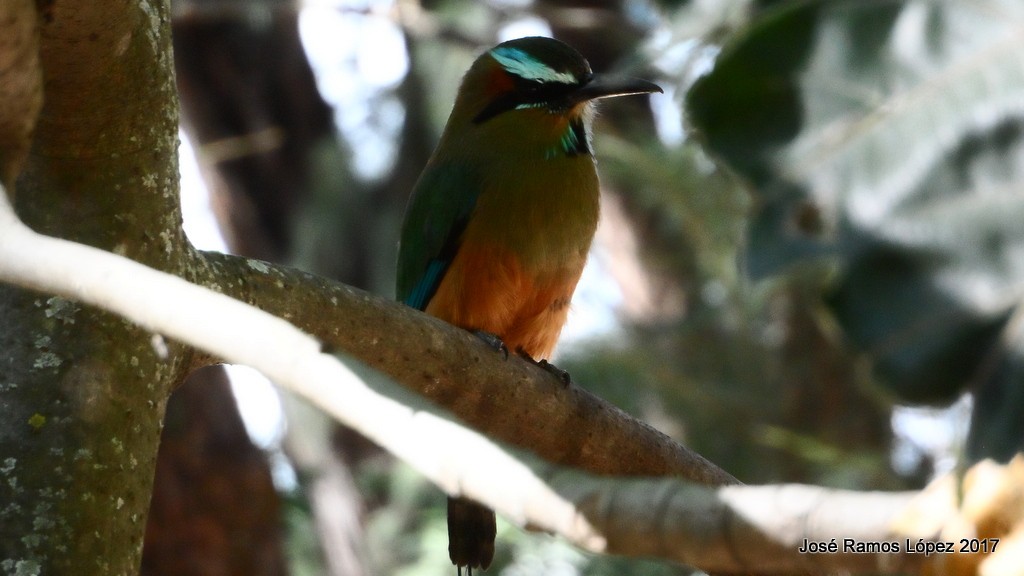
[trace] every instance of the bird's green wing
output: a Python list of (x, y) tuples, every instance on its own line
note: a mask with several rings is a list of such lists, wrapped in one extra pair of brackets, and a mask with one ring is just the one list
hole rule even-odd
[(421, 310), (425, 308), (436, 290), (456, 253), (462, 234), (474, 208), (481, 189), (480, 181), (469, 167), (451, 163), (428, 165), (414, 189), (404, 220), (400, 242), (397, 273), (397, 298), (408, 305)]

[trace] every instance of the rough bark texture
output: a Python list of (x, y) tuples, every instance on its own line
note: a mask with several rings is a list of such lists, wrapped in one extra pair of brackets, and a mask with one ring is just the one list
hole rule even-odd
[[(157, 340), (117, 317), (64, 300), (1, 285), (0, 296), (0, 401), (4, 414), (0, 422), (0, 567), (6, 574), (137, 574), (165, 397), (184, 374), (190, 357), (181, 346)], [(40, 62), (45, 96), (31, 148), (17, 184), (16, 208), (21, 218), (36, 230), (114, 251), (163, 270), (177, 270), (183, 248), (177, 190), (177, 115), (171, 65), (167, 3), (116, 0), (101, 2), (60, 2), (42, 5)]]

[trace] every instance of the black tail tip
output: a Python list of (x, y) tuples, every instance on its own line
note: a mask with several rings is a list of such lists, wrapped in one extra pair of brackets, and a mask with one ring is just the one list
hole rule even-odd
[(452, 563), (456, 565), (460, 576), (462, 567), (467, 567), (467, 576), (471, 576), (473, 568), (487, 569), (492, 562), (495, 546), (496, 527), (494, 512), (481, 504), (462, 498), (448, 498), (448, 520), (449, 554)]

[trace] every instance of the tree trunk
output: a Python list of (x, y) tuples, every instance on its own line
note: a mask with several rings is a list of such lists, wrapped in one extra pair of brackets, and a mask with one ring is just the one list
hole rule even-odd
[[(99, 575), (137, 574), (165, 401), (170, 390), (185, 377), (192, 357), (186, 348), (146, 332), (113, 315), (57, 298), (0, 284), (0, 408), (0, 567), (6, 573)], [(180, 270), (185, 243), (181, 235), (177, 188), (177, 111), (171, 59), (168, 2), (99, 1), (39, 2), (40, 64), (43, 74), (44, 104), (14, 198), (19, 217), (37, 231), (93, 245), (168, 271)]]

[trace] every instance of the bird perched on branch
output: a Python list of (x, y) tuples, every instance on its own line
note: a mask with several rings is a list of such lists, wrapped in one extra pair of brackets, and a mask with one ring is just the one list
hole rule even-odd
[[(507, 348), (536, 361), (550, 356), (564, 323), (597, 226), (599, 211), (599, 184), (591, 143), (595, 99), (662, 91), (658, 86), (644, 80), (596, 75), (579, 52), (557, 40), (533, 36), (505, 42), (480, 55), (465, 75), (441, 139), (412, 192), (402, 229), (397, 274), (397, 293), (400, 301), (458, 326), (500, 339)], [(456, 497), (448, 500), (449, 555), (459, 572), (488, 567), (494, 554), (495, 512), (473, 501)]]

